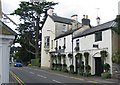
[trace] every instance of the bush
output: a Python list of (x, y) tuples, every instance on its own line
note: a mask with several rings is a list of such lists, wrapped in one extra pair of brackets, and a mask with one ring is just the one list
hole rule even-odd
[(72, 65), (70, 65), (70, 73), (74, 74), (74, 66)]
[(55, 64), (54, 66), (54, 70), (57, 70), (58, 64)]
[(105, 65), (104, 63), (104, 67), (103, 67), (105, 71), (105, 72), (109, 72), (110, 68), (110, 65), (106, 63)]
[(79, 69), (78, 70), (78, 75), (83, 75), (84, 71), (84, 66), (85, 65), (81, 64)]
[(31, 64), (32, 66), (36, 66), (40, 67), (41, 66), (40, 61), (40, 59), (31, 59)]
[(74, 48), (77, 53), (79, 50), (79, 46), (77, 46)]
[(51, 68), (53, 71), (55, 67), (55, 63), (52, 63), (52, 66)]
[(60, 71), (62, 70), (62, 64), (58, 64), (57, 70)]
[(83, 76), (87, 77), (91, 76), (91, 73), (87, 72), (86, 72), (82, 74), (84, 75)]
[(107, 78), (111, 78), (111, 74), (108, 72), (104, 72), (106, 73), (102, 73), (101, 76), (102, 78), (106, 79)]
[(91, 70), (91, 69), (90, 65), (86, 65), (85, 68), (86, 68), (86, 72), (90, 72)]
[(67, 72), (67, 65), (65, 64), (63, 64), (62, 72), (63, 70), (63, 72)]
[(71, 60), (73, 57), (74, 56), (70, 53), (69, 52), (68, 56)]
[(120, 64), (120, 52), (115, 52), (114, 56), (112, 56), (112, 61), (115, 63)]

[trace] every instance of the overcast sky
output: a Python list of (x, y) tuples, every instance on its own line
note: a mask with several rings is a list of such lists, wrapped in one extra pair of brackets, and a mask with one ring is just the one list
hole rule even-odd
[[(120, 0), (46, 0), (48, 1), (52, 1), (60, 3), (54, 7), (54, 12), (57, 13), (58, 17), (59, 16), (70, 18), (72, 16), (70, 15), (76, 14), (78, 15), (78, 19), (80, 23), (81, 21), (81, 20), (83, 17), (83, 15), (88, 15), (88, 16), (91, 21), (91, 25), (94, 25), (95, 27), (96, 23), (97, 12), (98, 10), (98, 15), (101, 19), (101, 24), (109, 21), (115, 19), (115, 18), (118, 13), (118, 3)], [(19, 5), (17, 5), (21, 2), (19, 1), (24, 1), (22, 0), (1, 0), (2, 2), (2, 8), (4, 13), (9, 14), (13, 12), (13, 11), (19, 7)], [(17, 16), (14, 16), (10, 17), (16, 22), (18, 22), (18, 18), (15, 17)], [(30, 0), (23, 0), (25, 1), (29, 1)], [(96, 9), (99, 8), (99, 10)]]

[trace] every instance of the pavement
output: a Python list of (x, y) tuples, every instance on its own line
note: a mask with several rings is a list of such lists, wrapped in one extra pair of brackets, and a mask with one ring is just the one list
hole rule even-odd
[[(120, 81), (120, 80), (114, 79), (110, 78), (112, 79), (103, 79), (100, 77), (96, 76), (86, 77), (80, 76), (76, 74), (71, 74), (58, 71), (55, 71), (47, 69), (42, 69), (38, 67), (28, 66), (30, 67), (24, 67), (27, 68), (41, 71), (48, 73), (54, 74), (60, 76), (68, 78), (76, 79), (77, 80), (86, 81), (92, 83), (98, 83), (103, 85), (103, 84), (107, 85), (105, 84), (113, 85), (120, 85)], [(17, 83), (17, 82), (14, 77), (10, 74), (10, 83)], [(118, 84), (118, 83), (119, 83), (119, 84)]]

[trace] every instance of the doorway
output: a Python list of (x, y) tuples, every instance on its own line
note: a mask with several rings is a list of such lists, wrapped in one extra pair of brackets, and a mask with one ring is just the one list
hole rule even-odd
[(97, 76), (101, 76), (101, 73), (103, 73), (103, 67), (101, 59), (101, 57), (95, 57), (95, 75)]

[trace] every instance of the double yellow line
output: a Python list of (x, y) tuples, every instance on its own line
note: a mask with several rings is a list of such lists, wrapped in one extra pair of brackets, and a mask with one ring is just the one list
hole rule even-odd
[(23, 81), (16, 76), (12, 71), (9, 71), (10, 73), (16, 80), (20, 85), (25, 85)]

